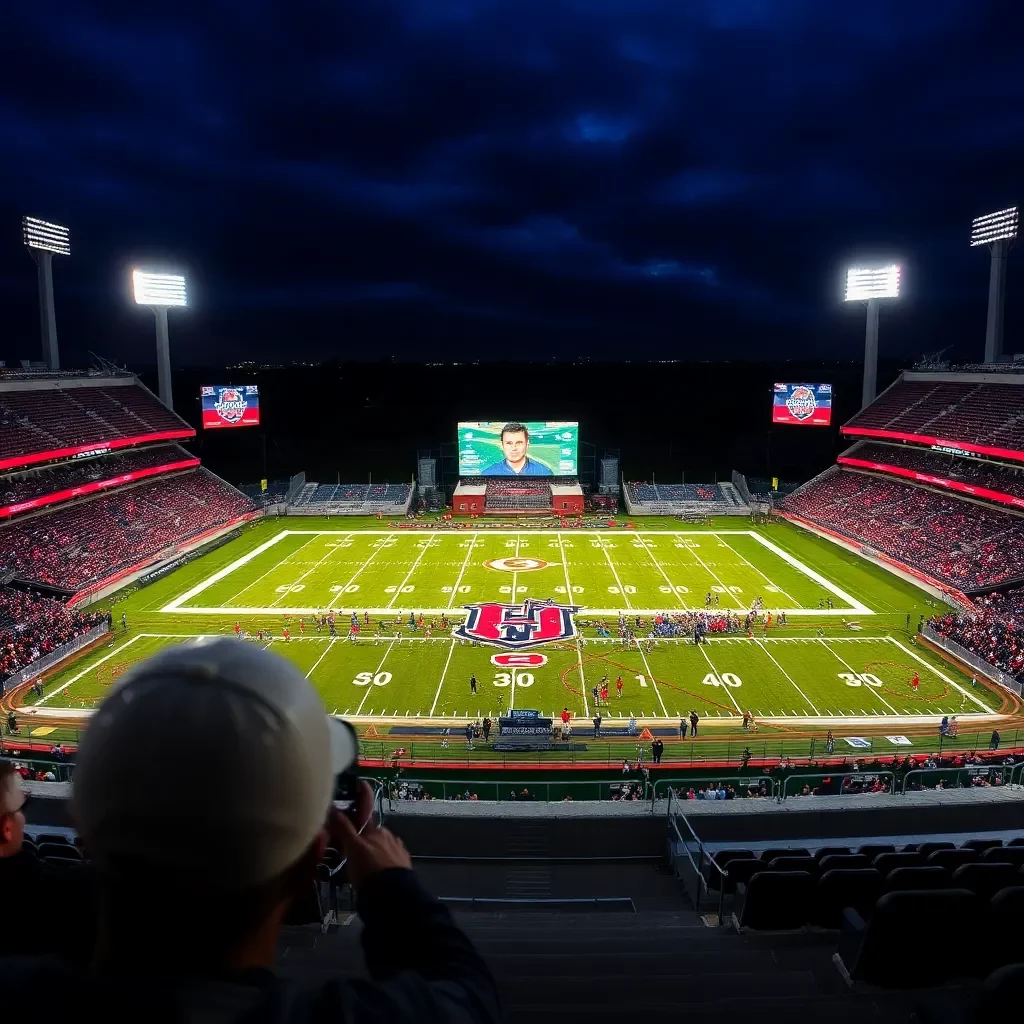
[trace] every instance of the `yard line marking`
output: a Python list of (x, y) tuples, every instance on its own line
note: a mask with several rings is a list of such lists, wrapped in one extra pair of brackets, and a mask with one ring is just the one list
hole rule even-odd
[[(819, 638), (819, 643), (828, 650), (854, 675), (859, 674), (827, 644), (823, 639)], [(876, 690), (876, 695), (881, 702), (895, 714), (899, 716), (900, 712), (890, 704)], [(851, 709), (851, 714), (855, 713)]]
[[(581, 690), (584, 706), (584, 715), (589, 718), (589, 706), (587, 698), (587, 686), (583, 663), (582, 650), (578, 633), (575, 639), (578, 660), (578, 668), (581, 684)], [(567, 599), (568, 603), (573, 604), (573, 593), (568, 570), (567, 559), (561, 533), (558, 533), (558, 541), (566, 584)]]
[[(514, 604), (517, 600), (517, 587), (518, 571), (513, 571), (512, 594), (512, 601)], [(518, 532), (516, 535), (516, 553), (515, 557), (518, 559), (520, 551), (520, 546), (521, 536)]]
[(726, 690), (727, 694), (734, 705), (738, 713), (742, 714), (741, 709), (732, 694), (731, 688), (726, 685), (722, 679), (721, 675), (704, 650), (701, 643), (696, 645), (701, 652), (708, 664), (711, 668), (715, 675), (719, 680), (722, 688)]
[(625, 590), (613, 563), (608, 550), (602, 541), (601, 548), (606, 558), (608, 565), (617, 584), (620, 595), (625, 602), (627, 610), (632, 610), (632, 605)]
[(684, 548), (683, 550), (691, 553), (704, 570), (714, 578), (722, 589), (724, 595), (732, 599), (736, 606), (740, 610), (744, 610), (744, 606), (732, 592), (723, 582), (720, 577), (709, 568), (695, 551), (693, 548)]
[[(385, 652), (383, 657), (378, 665), (371, 678), (371, 682), (366, 687), (366, 691), (355, 713), (357, 715), (361, 714), (363, 706), (372, 690), (375, 689), (375, 685), (372, 681), (380, 671), (384, 663), (391, 652), (395, 648), (391, 644)], [(373, 714), (373, 708), (368, 712), (369, 716)]]
[(283, 530), (265, 542), (218, 571), (169, 603), (160, 611), (167, 612), (176, 611), (184, 603), (205, 590), (231, 573), (255, 558), (293, 532), (288, 530)]
[(414, 561), (412, 566), (400, 585), (396, 588), (396, 592), (392, 600), (388, 603), (387, 607), (390, 611), (395, 601), (400, 597), (404, 587), (415, 571), (426, 552), (434, 545), (434, 538), (427, 538), (418, 556)]
[[(324, 556), (317, 560), (311, 568), (307, 570), (292, 584), (287, 585), (288, 587), (276, 600), (271, 603), (271, 608), (276, 608), (283, 599), (291, 592), (291, 587), (298, 585), (324, 562), (335, 554), (339, 549), (336, 547), (329, 547)], [(345, 539), (350, 539), (352, 535), (350, 532)]]
[(450, 661), (456, 645), (456, 640), (452, 638), (450, 648), (441, 677), (430, 712), (430, 716), (434, 715), (441, 691), (447, 672)]
[(363, 562), (338, 593), (336, 597), (331, 599), (327, 605), (327, 611), (344, 611), (343, 608), (334, 606), (336, 601), (343, 599), (348, 587), (353, 584), (360, 575), (382, 550), (388, 550), (395, 545), (382, 545), (374, 549), (367, 559)]
[(788, 673), (778, 662), (765, 646), (763, 642), (755, 639), (755, 643), (763, 650), (765, 654), (776, 666), (794, 687), (816, 714), (820, 716), (819, 711)]
[(303, 551), (308, 546), (314, 542), (317, 538), (313, 536), (293, 552), (274, 564), (265, 572), (256, 579), (247, 585), (227, 599), (226, 604), (237, 599), (248, 590), (255, 586), (271, 573), (288, 563), (289, 559)]
[(308, 680), (315, 670), (328, 654), (330, 650), (337, 641), (337, 637), (330, 640), (324, 653), (320, 656), (306, 675), (306, 679)]
[(447, 606), (450, 610), (452, 606), (458, 595), (458, 589), (476, 545), (477, 535), (473, 535), (470, 540), (467, 552), (455, 584), (452, 590), (452, 594)]
[(648, 677), (651, 682), (662, 708), (663, 713), (666, 718), (669, 717), (654, 676), (638, 638), (636, 644), (646, 669)]
[(40, 699), (33, 707), (37, 707), (45, 703), (96, 668), (128, 647), (148, 634), (137, 634), (129, 639), (123, 644), (75, 675), (70, 679)]
[(776, 584), (759, 568), (750, 561), (738, 551), (726, 542), (717, 534), (711, 534), (719, 539), (722, 544), (736, 555), (747, 565), (760, 575), (770, 586), (775, 587), (776, 591), (788, 599), (791, 603), (795, 604), (799, 603), (789, 594)]
[(675, 585), (673, 585), (665, 570), (651, 549), (644, 546), (644, 550), (663, 577), (669, 589), (670, 594), (674, 596), (681, 607), (686, 608), (686, 603), (682, 595), (677, 592)]
[(913, 659), (923, 665), (945, 682), (955, 688), (966, 698), (970, 699), (988, 714), (995, 714), (996, 712), (982, 701), (957, 683), (951, 678), (933, 666), (927, 661), (916, 654), (893, 637), (889, 635), (888, 640)]
[(859, 601), (855, 599), (818, 572), (803, 564), (800, 560), (758, 533), (753, 531), (747, 531), (747, 535), (753, 537), (763, 546), (847, 603), (850, 607), (846, 609), (832, 609), (847, 613), (851, 611), (864, 615), (875, 613)]

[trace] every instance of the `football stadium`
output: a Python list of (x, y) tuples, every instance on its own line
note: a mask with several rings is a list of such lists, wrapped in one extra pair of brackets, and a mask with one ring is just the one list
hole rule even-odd
[[(1019, 217), (1011, 206), (973, 220), (970, 243), (991, 255), (984, 360), (879, 359), (879, 313), (904, 297), (904, 264), (887, 256), (845, 266), (844, 309), (855, 312), (864, 358), (796, 363), (771, 329), (784, 319), (760, 284), (723, 284), (717, 267), (615, 253), (554, 216), (529, 216), (529, 228), (469, 231), (459, 240), (601, 269), (598, 281), (668, 279), (739, 296), (764, 319), (767, 362), (673, 358), (590, 361), (589, 350), (497, 359), (426, 359), (449, 343), (408, 315), (421, 355), (403, 368), (375, 324), (388, 303), (447, 309), (440, 290), (398, 277), (260, 286), (230, 294), (192, 329), (211, 365), (178, 361), (170, 339), (218, 275), (161, 261), (122, 261), (153, 366), (123, 367), (93, 352), (70, 367), (58, 348), (53, 260), (72, 256), (68, 226), (25, 215), (21, 239), (36, 265), (43, 359), (0, 360), (0, 1005), (4, 1024), (51, 1012), (163, 1024), (326, 1024), (341, 1021), (621, 1024), (647, 1014), (706, 1024), (726, 1020), (984, 1024), (1020, 1006), (1024, 983), (1024, 359), (1002, 335), (1008, 259)], [(277, 170), (306, 191), (354, 188), (369, 223), (374, 203), (397, 202), (400, 220), (449, 194), (283, 160)], [(274, 344), (296, 362), (227, 361), (225, 321), (273, 320), (283, 303), (294, 323)], [(301, 336), (319, 304), (347, 315), (314, 328), (339, 347), (368, 329), (351, 308), (371, 306), (375, 350), (306, 364)], [(657, 190), (691, 208), (754, 186), (701, 171)], [(620, 146), (634, 129), (578, 113), (558, 144)], [(386, 95), (371, 68), (317, 65), (315, 82)], [(472, 301), (496, 348), (537, 325)], [(935, 325), (924, 288), (891, 327), (917, 339)], [(431, 152), (424, 169), (467, 161), (483, 138)], [(650, 44), (617, 40), (625, 60), (648, 67), (668, 61)], [(100, 295), (93, 268), (59, 296)], [(210, 105), (201, 126), (227, 139), (234, 128)], [(293, 226), (310, 274), (319, 269), (311, 239)], [(193, 143), (160, 157), (193, 170)], [(104, 35), (81, 30), (81, 49), (102, 54)], [(98, 174), (84, 191), (98, 203), (113, 187)], [(226, 200), (195, 195), (186, 220)], [(74, 344), (103, 335), (87, 315)], [(473, 198), (497, 219), (497, 192)], [(181, 43), (174, 67), (191, 67), (192, 50)], [(119, 134), (99, 119), (81, 134)], [(360, 266), (380, 256), (353, 243)]]

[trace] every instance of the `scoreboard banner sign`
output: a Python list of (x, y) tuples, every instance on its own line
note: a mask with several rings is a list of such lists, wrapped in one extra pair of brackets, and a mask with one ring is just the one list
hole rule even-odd
[(805, 384), (775, 383), (773, 391), (773, 423), (781, 423), (812, 426), (829, 426), (831, 422), (832, 384)]
[(201, 387), (202, 413), (202, 425), (206, 429), (258, 426), (260, 422), (258, 385), (243, 385), (241, 386), (205, 386)]
[(464, 422), (458, 423), (459, 476), (496, 476), (500, 477), (573, 476), (577, 474), (578, 422), (554, 421), (542, 422), (509, 420)]

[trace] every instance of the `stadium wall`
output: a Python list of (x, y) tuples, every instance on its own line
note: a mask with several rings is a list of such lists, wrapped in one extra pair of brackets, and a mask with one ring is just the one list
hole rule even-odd
[(1019, 680), (1003, 672), (958, 643), (939, 634), (926, 624), (921, 631), (927, 641), (999, 685), (1019, 695), (1024, 693), (1024, 684)]
[(236, 518), (221, 526), (217, 527), (182, 544), (166, 550), (161, 554), (141, 562), (99, 582), (93, 586), (74, 595), (68, 603), (70, 607), (76, 608), (96, 602), (135, 582), (148, 573), (156, 571), (170, 562), (211, 543), (245, 523), (264, 516), (263, 509)]
[(0, 682), (0, 693), (5, 693), (38, 676), (99, 639), (109, 631), (106, 622), (102, 622), (84, 634), (37, 660), (6, 679)]
[(965, 594), (885, 554), (787, 511), (776, 509), (777, 514), (792, 523), (822, 538), (830, 541), (868, 560), (921, 589), (947, 604), (957, 609), (973, 610), (973, 605)]

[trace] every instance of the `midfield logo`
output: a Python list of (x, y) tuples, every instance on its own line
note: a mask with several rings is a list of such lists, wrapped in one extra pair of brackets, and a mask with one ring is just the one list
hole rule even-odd
[(453, 631), (453, 637), (480, 642), (515, 650), (521, 650), (557, 641), (573, 639), (577, 634), (572, 614), (579, 612), (578, 606), (561, 606), (552, 601), (528, 598), (520, 604), (483, 603), (464, 606), (469, 613), (465, 622)]

